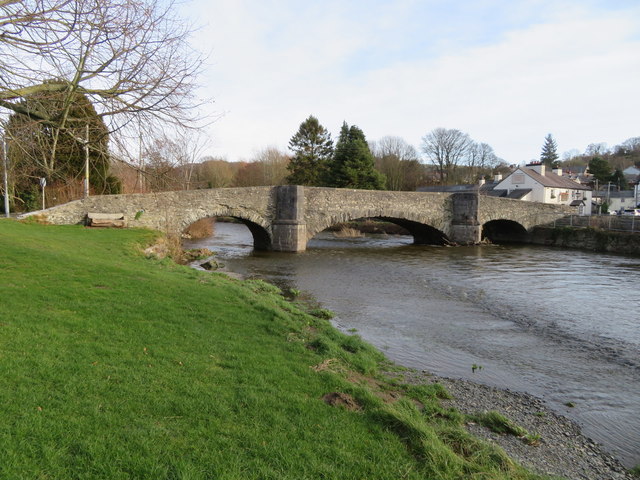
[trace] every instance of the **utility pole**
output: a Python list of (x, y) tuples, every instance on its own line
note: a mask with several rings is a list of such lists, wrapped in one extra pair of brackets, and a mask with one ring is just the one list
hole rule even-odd
[(86, 137), (84, 142), (85, 158), (85, 169), (84, 190), (84, 198), (89, 198), (89, 125), (87, 122), (86, 127)]
[(4, 197), (4, 204), (5, 216), (10, 218), (9, 194), (8, 189), (8, 163), (7, 152), (6, 139), (4, 134), (2, 137), (2, 145), (3, 167), (3, 175)]

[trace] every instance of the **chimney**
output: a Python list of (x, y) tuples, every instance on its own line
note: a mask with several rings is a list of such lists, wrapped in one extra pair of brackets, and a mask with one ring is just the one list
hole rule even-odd
[(485, 184), (485, 180), (484, 177), (481, 177), (479, 180), (479, 186), (483, 186)]
[(560, 167), (556, 168), (555, 167), (552, 171), (555, 175), (562, 176), (563, 174), (563, 169)]
[(531, 162), (527, 164), (526, 163), (526, 167), (538, 173), (543, 176), (545, 176), (545, 165), (541, 162)]
[(501, 181), (502, 181), (502, 174), (495, 174), (494, 177), (494, 182), (497, 183)]

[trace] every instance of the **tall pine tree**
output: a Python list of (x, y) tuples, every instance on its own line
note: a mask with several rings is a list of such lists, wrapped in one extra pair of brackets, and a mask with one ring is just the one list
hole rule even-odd
[(361, 129), (354, 125), (350, 127), (344, 121), (332, 160), (329, 165), (327, 184), (334, 187), (379, 190), (385, 189), (386, 177), (375, 169), (373, 156), (366, 141), (365, 136)]
[(333, 143), (330, 133), (319, 122), (314, 116), (309, 116), (300, 126), (298, 132), (289, 140), (289, 148), (294, 154), (287, 168), (291, 172), (286, 181), (291, 184), (313, 186), (321, 186), (326, 176), (327, 164), (333, 153)]
[(559, 157), (557, 151), (557, 144), (550, 133), (545, 138), (545, 142), (543, 146), (540, 158), (541, 161), (545, 166), (553, 168), (557, 166)]

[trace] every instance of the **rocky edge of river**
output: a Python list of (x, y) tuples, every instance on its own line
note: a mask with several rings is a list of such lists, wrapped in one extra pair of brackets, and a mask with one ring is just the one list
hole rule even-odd
[(637, 480), (616, 458), (604, 451), (601, 446), (581, 433), (580, 427), (569, 419), (552, 411), (543, 400), (530, 395), (496, 388), (464, 380), (436, 376), (427, 372), (409, 371), (403, 373), (404, 381), (411, 383), (441, 383), (454, 398), (442, 401), (444, 405), (454, 407), (463, 413), (468, 414), (491, 411), (498, 411), (509, 419), (529, 432), (538, 434), (540, 438), (538, 445), (530, 445), (512, 435), (498, 434), (478, 424), (468, 423), (467, 428), (470, 433), (500, 447), (512, 458), (535, 473), (559, 476), (571, 480)]

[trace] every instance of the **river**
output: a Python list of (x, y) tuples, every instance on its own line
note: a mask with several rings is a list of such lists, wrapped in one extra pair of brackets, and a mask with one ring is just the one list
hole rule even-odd
[(453, 247), (413, 246), (411, 236), (369, 236), (358, 238), (338, 238), (326, 231), (310, 240), (306, 253), (253, 252), (251, 233), (243, 224), (217, 223), (212, 238), (187, 242), (186, 248), (209, 247), (228, 270), (247, 276), (263, 278), (286, 288), (295, 288), (309, 294), (335, 313), (334, 325), (347, 332), (355, 331), (397, 363), (449, 377), (468, 379), (493, 386), (530, 393), (545, 400), (551, 408), (577, 421), (586, 435), (602, 444), (628, 467), (640, 464), (640, 258), (525, 245)]

